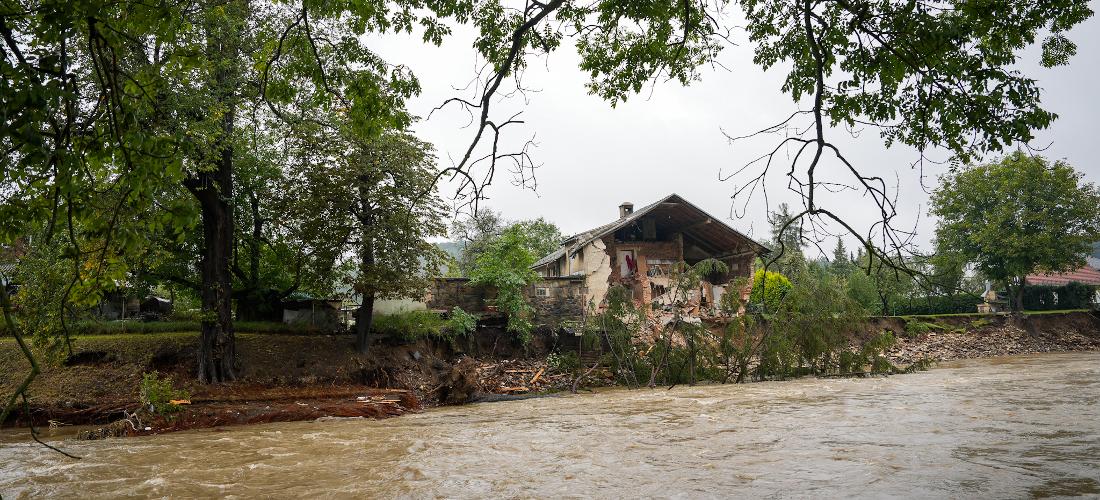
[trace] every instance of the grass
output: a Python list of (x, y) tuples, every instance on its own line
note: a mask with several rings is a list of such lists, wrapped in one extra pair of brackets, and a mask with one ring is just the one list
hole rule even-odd
[(1036, 315), (1059, 314), (1064, 314), (1078, 312), (1089, 312), (1089, 309), (1065, 309), (1063, 310), (1035, 311), (1025, 311), (1024, 314), (1027, 315)]
[(439, 314), (431, 311), (409, 311), (395, 314), (375, 316), (371, 324), (372, 329), (375, 333), (387, 336), (399, 337), (409, 340), (431, 337), (442, 337), (447, 323)]
[[(138, 334), (188, 332), (201, 332), (201, 324), (197, 321), (154, 321), (146, 322), (134, 320), (121, 320), (117, 321), (90, 321), (78, 322), (71, 331), (78, 336), (113, 334)], [(241, 333), (262, 333), (303, 334), (322, 333), (318, 328), (307, 325), (286, 324), (279, 322), (259, 322), (235, 321), (234, 330)]]
[(919, 321), (917, 320), (911, 320), (906, 322), (905, 327), (905, 333), (911, 337), (925, 334), (933, 331), (937, 331), (953, 333), (961, 333), (965, 331), (965, 328), (959, 327), (954, 327), (940, 323)]
[[(888, 318), (895, 318), (907, 320), (920, 319), (950, 318), (951, 317), (969, 317), (973, 316), (988, 317), (1003, 316), (1011, 313), (1005, 312), (997, 312), (985, 313), (973, 312), (971, 313), (950, 313), (927, 315), (908, 315), (882, 316)], [(1035, 315), (1064, 314), (1080, 312), (1089, 312), (1089, 309), (1064, 309), (1060, 310), (1024, 311), (1024, 315)]]

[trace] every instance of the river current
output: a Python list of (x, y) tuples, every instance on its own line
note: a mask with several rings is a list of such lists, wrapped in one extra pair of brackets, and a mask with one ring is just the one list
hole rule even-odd
[(946, 363), (924, 373), (869, 379), (800, 379), (795, 381), (635, 390), (618, 389), (585, 394), (443, 408), (386, 420), (329, 420), (247, 426), (88, 442), (58, 435), (49, 442), (83, 458), (74, 461), (27, 441), (26, 430), (0, 433), (0, 493), (4, 498), (201, 497), (303, 498), (308, 497), (712, 497), (1015, 498), (1065, 496), (1100, 496), (1100, 352), (1020, 356)]

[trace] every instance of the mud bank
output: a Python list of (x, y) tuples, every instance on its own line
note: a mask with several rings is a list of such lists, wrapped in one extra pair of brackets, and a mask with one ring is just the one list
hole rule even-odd
[[(386, 418), (420, 411), (428, 407), (571, 390), (575, 374), (554, 372), (545, 359), (553, 344), (546, 341), (525, 351), (498, 332), (483, 332), (476, 343), (461, 347), (429, 340), (410, 342), (383, 339), (365, 356), (352, 351), (352, 336), (239, 335), (237, 344), (242, 368), (239, 381), (211, 386), (198, 384), (193, 377), (195, 334), (156, 334), (76, 338), (73, 356), (48, 366), (31, 389), (31, 412), (18, 414), (5, 425), (42, 426), (95, 425), (85, 438), (137, 435), (255, 423), (309, 420), (326, 417)], [(1085, 312), (1018, 317), (993, 315), (872, 318), (866, 330), (852, 337), (853, 348), (883, 330), (894, 332), (897, 342), (886, 354), (895, 364), (1059, 351), (1100, 350), (1100, 318)], [(172, 378), (177, 387), (190, 391), (191, 403), (169, 418), (141, 413), (138, 394), (141, 373), (155, 370)], [(0, 390), (9, 391), (21, 379), (20, 360), (11, 339), (0, 339)], [(596, 369), (585, 379), (584, 386), (610, 385), (614, 382), (608, 370)]]
[[(533, 390), (549, 390), (550, 374), (541, 375), (533, 384), (522, 384), (535, 376), (534, 361), (519, 359), (524, 351), (498, 332), (488, 331), (475, 344), (465, 345), (465, 351), (447, 343), (427, 339), (411, 342), (398, 339), (380, 339), (366, 356), (354, 352), (352, 335), (312, 335), (242, 334), (236, 339), (240, 368), (238, 381), (217, 385), (202, 385), (195, 378), (197, 334), (183, 333), (92, 336), (74, 337), (73, 354), (50, 363), (39, 357), (44, 370), (30, 387), (30, 412), (16, 411), (5, 426), (28, 426), (107, 425), (104, 435), (129, 435), (228, 425), (338, 417), (384, 418), (419, 411), (425, 407), (468, 402), (486, 393), (508, 394)], [(141, 412), (139, 392), (142, 374), (154, 371), (171, 378), (175, 387), (189, 392), (191, 401), (169, 419)], [(0, 338), (0, 393), (11, 393), (29, 370), (13, 340)], [(535, 346), (531, 359), (544, 359), (545, 347)]]

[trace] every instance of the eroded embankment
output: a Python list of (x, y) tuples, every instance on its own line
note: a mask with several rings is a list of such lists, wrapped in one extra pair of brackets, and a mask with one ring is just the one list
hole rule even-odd
[[(490, 359), (479, 362), (446, 343), (427, 340), (409, 342), (381, 339), (366, 356), (353, 351), (353, 337), (345, 335), (317, 335), (239, 334), (236, 341), (240, 368), (238, 381), (216, 385), (200, 385), (195, 378), (197, 333), (183, 333), (86, 336), (74, 338), (72, 355), (52, 363), (39, 359), (44, 369), (31, 386), (29, 415), (19, 410), (6, 425), (41, 425), (116, 424), (103, 432), (111, 435), (134, 434), (226, 425), (312, 419), (325, 416), (382, 418), (417, 411), (427, 406), (471, 401), (484, 392), (513, 392), (523, 378), (532, 378), (537, 372), (530, 361), (514, 360), (520, 352), (496, 331), (486, 331), (477, 344), (463, 346)], [(190, 402), (169, 419), (138, 412), (142, 374), (154, 371), (171, 378), (176, 388), (187, 390)], [(19, 384), (29, 367), (11, 339), (0, 339), (0, 393), (8, 394)], [(553, 378), (546, 374), (531, 386), (540, 387)]]
[(954, 359), (966, 359), (1031, 353), (1100, 350), (1100, 318), (1095, 313), (1083, 312), (1016, 315), (1003, 314), (981, 315), (888, 317), (872, 319), (866, 333), (875, 333), (885, 330), (893, 332), (897, 341), (886, 353), (891, 362), (906, 364), (922, 360), (938, 361)]
[[(529, 394), (568, 390), (573, 384), (573, 374), (555, 372), (545, 360), (551, 340), (523, 351), (500, 331), (479, 332), (477, 344), (458, 346), (426, 340), (414, 342), (380, 341), (367, 356), (352, 351), (352, 336), (239, 334), (237, 347), (241, 366), (239, 381), (217, 385), (201, 385), (194, 378), (196, 334), (184, 333), (77, 337), (73, 354), (61, 363), (49, 364), (31, 387), (31, 414), (17, 414), (8, 425), (43, 425), (109, 424), (91, 436), (157, 433), (185, 429), (279, 421), (310, 420), (325, 416), (383, 418), (420, 410), (424, 407), (486, 399), (501, 394)], [(896, 364), (1055, 351), (1100, 350), (1100, 318), (1085, 312), (1015, 317), (1000, 315), (897, 317), (871, 319), (866, 330), (853, 337), (853, 347), (885, 329), (894, 332), (897, 342), (886, 354)], [(188, 390), (192, 401), (170, 419), (138, 413), (141, 374), (155, 370), (171, 377), (177, 387)], [(0, 391), (7, 393), (15, 387), (27, 369), (12, 340), (0, 338)], [(584, 383), (603, 385), (613, 382), (607, 370), (596, 370)]]

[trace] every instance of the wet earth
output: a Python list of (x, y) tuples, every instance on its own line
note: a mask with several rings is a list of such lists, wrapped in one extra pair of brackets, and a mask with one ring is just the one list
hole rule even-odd
[(796, 381), (636, 390), (616, 389), (587, 394), (446, 407), (386, 420), (341, 419), (265, 424), (86, 442), (73, 439), (71, 427), (50, 437), (48, 442), (82, 458), (74, 461), (29, 441), (25, 429), (0, 432), (0, 493), (5, 498), (72, 497), (442, 497), (813, 497), (1000, 498), (1100, 496), (1100, 352), (1016, 356), (945, 363), (928, 372), (871, 379), (801, 379)]

